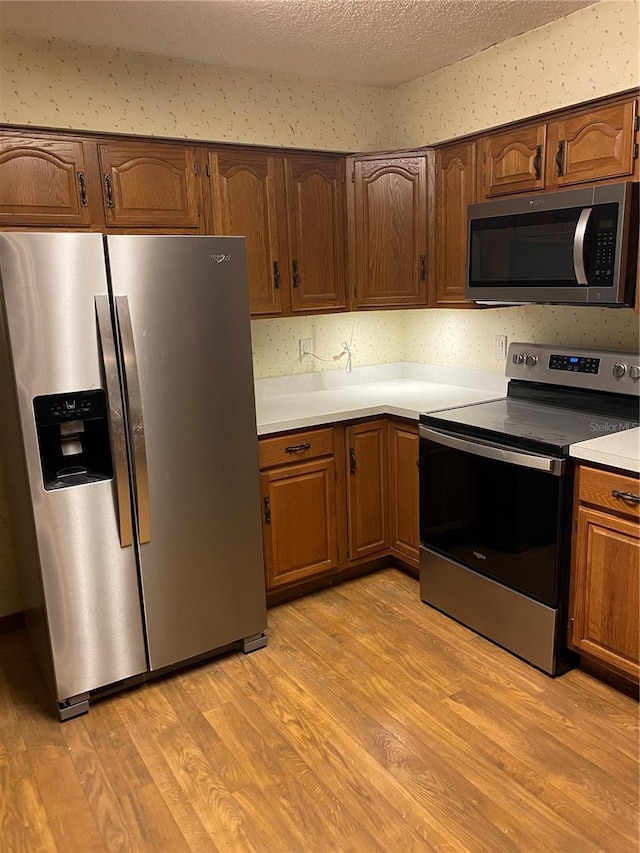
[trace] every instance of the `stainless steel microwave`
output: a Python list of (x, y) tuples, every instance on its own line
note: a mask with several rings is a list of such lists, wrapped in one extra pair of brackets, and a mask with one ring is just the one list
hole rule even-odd
[(582, 304), (619, 307), (632, 304), (635, 286), (638, 237), (638, 184), (624, 182), (470, 205), (468, 209), (468, 243), (466, 299), (487, 304), (520, 304), (527, 303)]

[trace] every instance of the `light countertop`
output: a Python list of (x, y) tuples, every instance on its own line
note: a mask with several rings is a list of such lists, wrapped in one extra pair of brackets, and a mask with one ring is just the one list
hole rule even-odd
[(499, 391), (405, 378), (395, 378), (382, 381), (355, 383), (342, 387), (263, 396), (257, 394), (256, 407), (258, 434), (263, 435), (289, 430), (379, 415), (391, 415), (418, 421), (420, 413), (499, 398), (504, 395)]
[(572, 445), (570, 449), (570, 456), (580, 460), (611, 467), (626, 471), (640, 473), (640, 427), (635, 429), (613, 432)]
[[(501, 377), (478, 371), (437, 368), (403, 364), (356, 369), (351, 377), (335, 372), (323, 375), (281, 377), (256, 381), (256, 408), (258, 435), (263, 436), (280, 432), (381, 415), (390, 415), (418, 421), (420, 413), (502, 398), (506, 391), (506, 381)], [(570, 456), (583, 461), (640, 473), (640, 428), (609, 433), (571, 446)]]

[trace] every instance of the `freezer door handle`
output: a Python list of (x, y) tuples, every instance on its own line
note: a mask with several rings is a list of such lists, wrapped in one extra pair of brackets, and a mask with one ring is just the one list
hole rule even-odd
[(129, 416), (129, 427), (132, 449), (139, 542), (143, 544), (150, 541), (150, 506), (147, 459), (141, 393), (129, 305), (127, 296), (116, 296), (115, 300), (116, 314), (122, 349), (125, 385)]
[(109, 416), (109, 425), (115, 477), (121, 547), (133, 546), (133, 532), (126, 450), (125, 428), (116, 353), (109, 301), (107, 295), (95, 295), (95, 306), (108, 404)]

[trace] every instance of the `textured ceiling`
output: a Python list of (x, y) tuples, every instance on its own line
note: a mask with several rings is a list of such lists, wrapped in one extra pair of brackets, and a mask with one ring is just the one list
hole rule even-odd
[(81, 0), (56, 2), (3, 0), (0, 4), (0, 29), (5, 32), (54, 37), (93, 45), (115, 47), (273, 73), (390, 87), (405, 83), (521, 33), (536, 28), (592, 4), (596, 0), (195, 0)]

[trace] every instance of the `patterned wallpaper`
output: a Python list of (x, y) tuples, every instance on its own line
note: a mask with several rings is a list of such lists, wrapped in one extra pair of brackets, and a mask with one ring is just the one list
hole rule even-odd
[(556, 109), (640, 85), (640, 3), (636, 0), (603, 0), (537, 29), (491, 47), (481, 52), (396, 89), (394, 136), (391, 147), (409, 147), (430, 144), (550, 110)]
[(393, 92), (379, 88), (352, 84), (310, 82), (299, 78), (223, 68), (190, 61), (68, 43), (60, 40), (9, 36), (1, 40), (0, 121), (8, 123), (282, 146), (353, 151), (387, 148), (391, 135)]
[[(43, 39), (3, 38), (0, 43), (0, 122), (335, 150), (369, 150), (423, 145), (640, 84), (639, 3), (628, 0), (603, 0), (599, 3), (394, 90), (344, 84), (311, 82), (296, 78), (235, 71), (182, 60), (110, 50)], [(354, 366), (404, 360), (503, 371), (504, 364), (493, 359), (493, 334), (507, 334), (507, 338), (638, 349), (638, 320), (629, 310), (530, 307), (509, 309), (376, 312), (254, 321), (252, 327), (256, 378), (344, 367), (344, 359), (332, 360), (353, 333)], [(6, 519), (6, 502), (0, 477), (0, 616), (20, 610)], [(298, 338), (312, 337), (314, 352), (324, 360), (302, 365), (298, 359)]]
[[(389, 311), (363, 312), (345, 314), (274, 319), (260, 319), (252, 321), (252, 343), (255, 378), (262, 378), (346, 368), (347, 355), (343, 347), (343, 342), (347, 343), (352, 354), (352, 366), (358, 366), (391, 363), (403, 361), (402, 312)], [(299, 339), (311, 338), (314, 358), (311, 362), (299, 362)]]
[(508, 343), (519, 341), (538, 343), (554, 343), (570, 346), (591, 347), (638, 352), (640, 343), (640, 324), (632, 309), (556, 306), (529, 306), (494, 309), (485, 309), (421, 311), (417, 310), (402, 312), (402, 336), (405, 342), (403, 357), (404, 361), (481, 369), (504, 372), (504, 362), (494, 360), (494, 335), (506, 335)]

